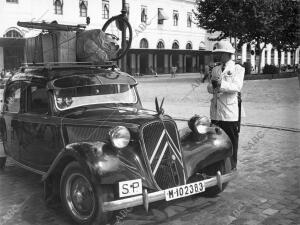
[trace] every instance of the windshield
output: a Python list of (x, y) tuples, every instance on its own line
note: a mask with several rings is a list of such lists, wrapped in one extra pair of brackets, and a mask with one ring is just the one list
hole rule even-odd
[(97, 85), (92, 85), (71, 87), (56, 89), (54, 89), (54, 95), (56, 107), (60, 110), (65, 110), (76, 107), (89, 105), (102, 104), (114, 103), (133, 104), (137, 102), (137, 98), (136, 93), (134, 88), (128, 84), (99, 84)]

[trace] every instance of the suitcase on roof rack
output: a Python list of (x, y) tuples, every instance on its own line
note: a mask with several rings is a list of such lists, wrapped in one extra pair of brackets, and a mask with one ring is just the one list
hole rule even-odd
[(27, 38), (25, 44), (25, 60), (27, 63), (58, 62), (72, 62), (76, 61), (76, 33), (71, 31), (56, 31), (54, 32), (50, 32), (45, 34), (41, 34), (36, 37), (31, 38)]

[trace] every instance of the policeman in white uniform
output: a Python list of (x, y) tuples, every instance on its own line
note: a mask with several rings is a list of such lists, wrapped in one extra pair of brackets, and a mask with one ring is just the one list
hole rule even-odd
[(219, 62), (222, 64), (213, 68), (212, 72), (211, 81), (207, 87), (208, 92), (212, 95), (210, 110), (210, 115), (212, 123), (222, 128), (227, 134), (231, 140), (233, 147), (233, 154), (231, 162), (233, 170), (237, 165), (237, 158), (240, 118), (241, 114), (239, 110), (238, 99), (238, 94), (242, 89), (245, 70), (242, 66), (234, 63), (231, 58), (235, 51), (230, 42), (226, 41), (219, 41), (215, 46), (213, 53), (216, 58), (219, 58)]

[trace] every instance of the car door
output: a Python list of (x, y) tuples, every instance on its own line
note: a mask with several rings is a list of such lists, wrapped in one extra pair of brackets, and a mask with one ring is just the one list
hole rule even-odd
[(50, 103), (47, 89), (46, 88), (46, 83), (32, 83), (26, 86), (26, 100), (24, 113), (19, 114), (19, 120), (22, 124), (22, 135), (20, 147), (20, 158), (22, 163), (29, 167), (45, 173), (59, 152), (63, 147), (60, 136), (59, 123), (60, 125), (60, 119), (56, 117), (51, 117)]
[(7, 86), (4, 96), (2, 109), (1, 126), (2, 133), (3, 139), (3, 143), (6, 154), (14, 159), (14, 160), (19, 161), (19, 144), (20, 134), (19, 132), (20, 124), (18, 119), (21, 108), (21, 85), (19, 81), (11, 83)]

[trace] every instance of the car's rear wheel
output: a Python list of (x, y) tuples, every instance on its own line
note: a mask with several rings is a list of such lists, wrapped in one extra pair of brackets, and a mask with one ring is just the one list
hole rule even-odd
[(3, 170), (5, 167), (6, 161), (6, 157), (0, 157), (0, 170)]
[[(208, 177), (212, 176), (216, 176), (217, 172), (220, 171), (221, 175), (223, 175), (230, 172), (231, 170), (231, 165), (230, 158), (226, 158), (226, 159), (215, 163), (205, 168), (201, 171), (201, 173)], [(206, 189), (203, 195), (209, 197), (213, 197), (224, 191), (228, 183), (224, 183), (222, 184), (222, 188), (221, 190), (218, 186), (214, 186)]]
[(60, 187), (60, 193), (63, 206), (73, 220), (79, 224), (97, 224), (106, 223), (110, 218), (111, 213), (104, 213), (102, 209), (103, 202), (111, 200), (113, 196), (111, 189), (104, 186), (102, 187), (92, 184), (89, 174), (86, 174), (78, 162), (71, 162), (64, 170), (61, 178)]

